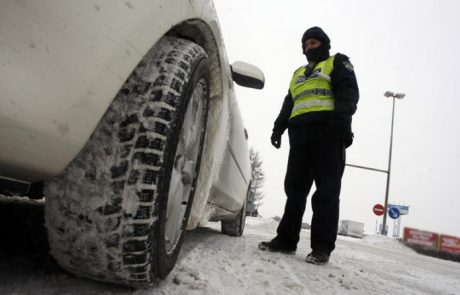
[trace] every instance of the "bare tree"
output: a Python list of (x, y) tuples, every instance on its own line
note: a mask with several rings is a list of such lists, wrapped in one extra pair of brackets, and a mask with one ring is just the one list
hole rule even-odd
[(265, 178), (265, 175), (262, 166), (263, 162), (258, 152), (251, 147), (249, 152), (250, 156), (251, 168), (252, 180), (250, 188), (248, 201), (246, 213), (249, 216), (259, 216), (258, 212), (258, 208), (262, 205), (262, 200), (264, 196), (262, 189)]

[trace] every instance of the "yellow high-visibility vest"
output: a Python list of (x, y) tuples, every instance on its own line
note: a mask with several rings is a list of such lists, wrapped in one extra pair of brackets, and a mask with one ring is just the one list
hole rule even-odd
[(307, 78), (305, 75), (306, 67), (302, 67), (296, 70), (290, 84), (290, 91), (294, 104), (290, 118), (303, 114), (311, 112), (324, 111), (334, 111), (334, 98), (330, 81), (331, 80), (330, 75), (333, 69), (334, 56), (332, 56), (327, 59), (317, 64)]

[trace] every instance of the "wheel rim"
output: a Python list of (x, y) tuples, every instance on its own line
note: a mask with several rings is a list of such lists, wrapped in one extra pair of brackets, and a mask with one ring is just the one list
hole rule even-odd
[(184, 222), (192, 193), (193, 187), (199, 155), (202, 135), (204, 126), (204, 103), (207, 89), (206, 82), (203, 78), (197, 84), (192, 93), (184, 118), (183, 124), (181, 128), (171, 176), (168, 197), (165, 228), (165, 249), (168, 254), (172, 253), (175, 249), (177, 244), (186, 225)]

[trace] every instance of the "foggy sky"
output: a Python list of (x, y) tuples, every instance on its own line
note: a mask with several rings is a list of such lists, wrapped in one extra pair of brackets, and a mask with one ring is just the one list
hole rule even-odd
[[(347, 151), (347, 163), (386, 170), (388, 166), (392, 100), (383, 96), (384, 91), (404, 92), (407, 97), (396, 102), (389, 203), (410, 205), (409, 215), (402, 217), (402, 225), (452, 235), (460, 236), (460, 179), (458, 171), (460, 164), (460, 142), (457, 128), (459, 124), (460, 98), (456, 86), (460, 84), (460, 43), (457, 37), (460, 30), (459, 5), (456, 1), (364, 1), (316, 1), (294, 0), (279, 1), (249, 0), (214, 0), (230, 62), (242, 60), (260, 67), (265, 73), (266, 87), (261, 91), (236, 87), (239, 104), (249, 135), (249, 144), (260, 153), (266, 174), (265, 197), (259, 212), (265, 217), (282, 216), (285, 200), (283, 185), (289, 149), (287, 131), (283, 136), (282, 148), (277, 150), (269, 143), (274, 121), (279, 112), (294, 70), (307, 62), (301, 51), (301, 35), (310, 26), (321, 26), (331, 39), (331, 54), (338, 52), (348, 55), (355, 68), (360, 90), (358, 109), (353, 119), (354, 143)], [(371, 212), (375, 204), (384, 202), (386, 181), (386, 174), (347, 167), (343, 178), (340, 219), (364, 222), (368, 232), (374, 233), (377, 221), (383, 222)], [(309, 195), (304, 221), (311, 222), (311, 204)], [(388, 219), (390, 235), (393, 221)]]

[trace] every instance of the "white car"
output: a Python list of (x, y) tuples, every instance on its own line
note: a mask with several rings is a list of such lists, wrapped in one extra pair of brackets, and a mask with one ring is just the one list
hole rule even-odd
[(95, 1), (53, 0), (27, 1), (5, 0), (0, 2), (0, 187), (3, 194), (20, 194), (32, 197), (45, 195), (45, 215), (51, 253), (62, 267), (75, 274), (95, 279), (138, 287), (146, 286), (167, 276), (174, 266), (181, 246), (184, 230), (203, 225), (209, 220), (222, 220), (222, 233), (240, 236), (244, 228), (246, 198), (251, 177), (246, 134), (234, 94), (234, 81), (243, 86), (261, 89), (264, 84), (263, 72), (249, 64), (237, 62), (231, 66), (227, 59), (213, 2), (205, 0), (99, 0)]

